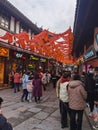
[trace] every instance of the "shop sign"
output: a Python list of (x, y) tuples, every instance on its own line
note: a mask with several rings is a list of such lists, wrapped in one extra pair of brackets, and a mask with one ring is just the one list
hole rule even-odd
[(34, 64), (30, 64), (27, 66), (31, 69), (34, 69), (35, 67), (35, 65)]
[(46, 59), (42, 58), (40, 58), (40, 62), (46, 62)]
[(4, 63), (2, 61), (0, 64), (0, 83), (3, 83), (4, 79)]
[(1, 47), (0, 48), (0, 56), (9, 57), (9, 49)]
[(35, 55), (30, 55), (30, 60), (39, 60), (39, 58), (34, 56)]
[(18, 58), (26, 60), (28, 58), (22, 53), (21, 53), (14, 51), (13, 54), (16, 58)]
[(85, 54), (84, 54), (83, 58), (84, 56), (84, 60), (87, 60), (92, 58), (96, 56), (96, 54), (93, 48), (91, 49)]

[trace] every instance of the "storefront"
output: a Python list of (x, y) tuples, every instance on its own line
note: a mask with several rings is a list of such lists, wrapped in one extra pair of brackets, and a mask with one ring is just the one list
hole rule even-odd
[(8, 74), (7, 76), (8, 72), (8, 66), (7, 62), (8, 64), (9, 54), (9, 49), (2, 47), (0, 47), (0, 87), (3, 87), (1, 86), (6, 87), (7, 86), (8, 80)]
[(43, 70), (43, 72), (49, 71), (48, 70), (48, 59), (46, 59), (42, 57), (40, 57), (40, 62), (39, 66), (41, 66)]
[(10, 71), (16, 72), (15, 71), (17, 70), (22, 73), (23, 73), (24, 70), (28, 71), (27, 70), (33, 71), (32, 70), (36, 71), (40, 69), (38, 68), (41, 67), (42, 71), (43, 71), (47, 70), (48, 66), (48, 64), (47, 59), (42, 57), (36, 56), (32, 54), (30, 54), (25, 51), (20, 50), (19, 52), (18, 48), (12, 48), (14, 49), (9, 48), (9, 49), (5, 47), (1, 46), (3, 47), (0, 47), (0, 87), (6, 87), (4, 86), (8, 87), (8, 75)]
[(29, 60), (28, 69), (31, 70), (38, 70), (39, 64), (39, 59), (41, 59), (37, 56), (31, 55), (29, 55)]
[(32, 55), (29, 55), (29, 61), (28, 68), (29, 70), (33, 70), (38, 71), (40, 68), (43, 72), (48, 69), (48, 60), (45, 58)]
[(28, 54), (21, 52), (13, 50), (10, 50), (10, 56), (9, 60), (10, 62), (9, 67), (9, 71), (14, 71), (15, 73), (16, 69), (21, 72), (24, 72), (22, 71), (27, 70), (27, 67), (29, 62), (29, 58)]
[(90, 66), (96, 67), (97, 65), (98, 67), (98, 58), (94, 47), (92, 46), (91, 46), (84, 55), (83, 58), (84, 56), (84, 67), (86, 70), (87, 73), (88, 71)]

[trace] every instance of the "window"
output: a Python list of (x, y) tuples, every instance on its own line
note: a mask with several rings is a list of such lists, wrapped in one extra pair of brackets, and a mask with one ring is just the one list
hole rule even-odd
[(6, 17), (1, 15), (0, 18), (0, 25), (8, 29), (9, 29), (9, 19)]
[(20, 24), (20, 32), (26, 31), (27, 33), (28, 31), (27, 27), (23, 26), (25, 25)]

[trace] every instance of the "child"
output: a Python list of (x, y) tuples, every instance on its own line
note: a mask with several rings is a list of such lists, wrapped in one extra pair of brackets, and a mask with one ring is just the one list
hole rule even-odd
[(29, 102), (32, 102), (32, 96), (33, 88), (32, 81), (29, 81), (26, 85), (28, 93), (28, 98)]

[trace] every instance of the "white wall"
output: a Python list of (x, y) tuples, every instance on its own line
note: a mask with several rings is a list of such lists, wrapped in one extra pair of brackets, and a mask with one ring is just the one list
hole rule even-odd
[(10, 31), (14, 32), (15, 26), (15, 18), (11, 16), (10, 27)]
[[(6, 31), (0, 28), (0, 36), (4, 36), (6, 33)], [(0, 41), (7, 42), (8, 42), (8, 40), (4, 40), (0, 38)]]
[(30, 40), (31, 38), (31, 32), (30, 28), (28, 32), (29, 38)]
[(16, 23), (16, 33), (19, 33), (20, 22), (18, 20)]

